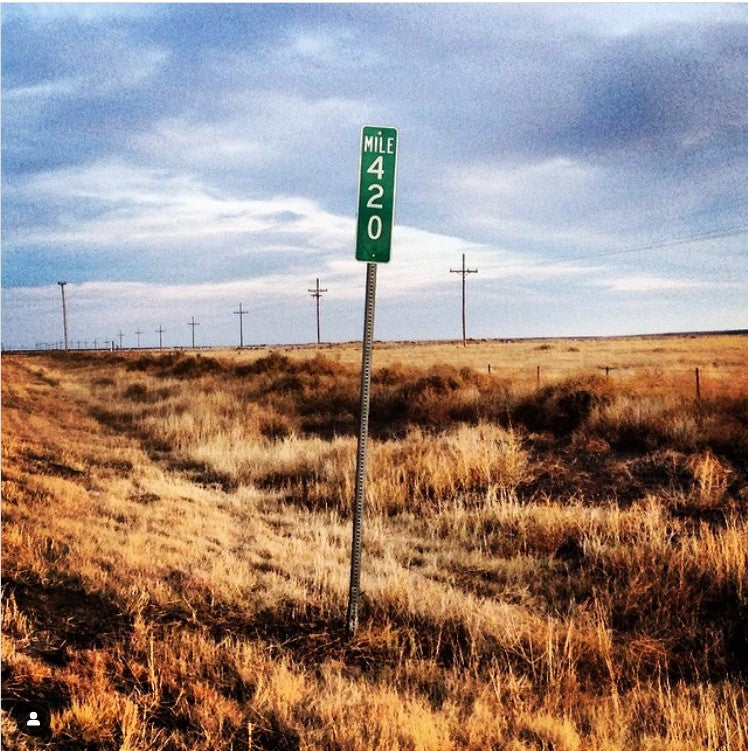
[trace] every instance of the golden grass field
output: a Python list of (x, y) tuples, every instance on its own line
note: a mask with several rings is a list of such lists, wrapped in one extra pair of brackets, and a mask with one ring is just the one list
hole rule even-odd
[[(377, 344), (374, 359), (360, 629), (351, 641), (345, 635), (361, 345), (191, 352), (36, 353), (7, 355), (2, 360), (3, 634), (3, 748), (132, 751), (290, 750), (659, 751), (748, 749), (748, 338), (745, 334), (469, 343)], [(52, 712), (50, 737), (33, 739), (18, 730), (20, 700), (41, 702)], [(700, 371), (701, 400), (695, 398), (695, 367)]]

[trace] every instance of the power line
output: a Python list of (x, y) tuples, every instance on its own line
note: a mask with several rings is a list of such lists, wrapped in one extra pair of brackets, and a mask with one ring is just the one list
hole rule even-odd
[(614, 251), (602, 251), (568, 258), (567, 260), (577, 260), (589, 257), (601, 257), (626, 254), (672, 246), (697, 242), (705, 240), (718, 239), (739, 235), (748, 232), (748, 226), (744, 227), (737, 227), (726, 230), (717, 230), (699, 235), (676, 238), (660, 242), (642, 246)]
[(655, 207), (646, 214), (647, 218), (635, 224), (625, 224), (610, 228), (608, 231), (618, 234), (634, 232), (651, 227), (654, 222), (679, 222), (685, 220), (726, 211), (748, 204), (748, 199), (736, 197), (718, 205), (681, 213), (673, 216), (669, 216)]
[[(571, 256), (561, 256), (537, 261), (534, 265), (539, 266), (561, 261), (571, 261), (628, 254), (667, 247), (686, 244), (708, 240), (737, 236), (748, 232), (748, 226), (730, 228), (723, 230), (714, 230), (703, 234), (682, 237), (625, 249), (595, 252)], [(485, 267), (488, 268), (509, 268), (511, 264), (501, 264)]]

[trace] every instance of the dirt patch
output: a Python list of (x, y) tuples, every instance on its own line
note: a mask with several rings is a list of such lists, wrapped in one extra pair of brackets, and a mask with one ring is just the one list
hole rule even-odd
[(86, 592), (78, 583), (62, 584), (43, 584), (36, 582), (23, 582), (11, 579), (4, 581), (6, 596), (13, 594), (20, 611), (31, 620), (37, 630), (45, 633), (47, 646), (39, 650), (37, 656), (43, 659), (51, 655), (59, 655), (61, 649), (68, 647), (83, 649), (100, 648), (109, 643), (126, 638), (132, 630), (132, 618), (120, 610), (112, 601), (102, 594)]
[(31, 473), (42, 475), (57, 476), (68, 479), (82, 476), (86, 474), (85, 470), (65, 462), (61, 461), (54, 455), (45, 451), (39, 447), (35, 447), (22, 451), (19, 455), (19, 459), (22, 463), (25, 469)]

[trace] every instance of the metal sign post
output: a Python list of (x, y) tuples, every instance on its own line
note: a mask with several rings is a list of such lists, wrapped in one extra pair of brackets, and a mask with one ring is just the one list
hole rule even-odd
[(361, 377), (360, 406), (360, 422), (358, 439), (354, 502), (350, 584), (347, 620), (347, 634), (352, 637), (357, 630), (362, 548), (362, 523), (364, 507), (370, 390), (376, 280), (377, 267), (375, 263), (367, 263), (367, 270)]
[(365, 126), (362, 130), (361, 143), (356, 258), (367, 263), (360, 397), (360, 420), (357, 451), (349, 597), (347, 617), (347, 633), (350, 638), (355, 635), (358, 625), (358, 603), (359, 599), (362, 549), (362, 526), (365, 492), (369, 410), (375, 303), (377, 262), (389, 262), (394, 208), (397, 143), (397, 131), (393, 128)]

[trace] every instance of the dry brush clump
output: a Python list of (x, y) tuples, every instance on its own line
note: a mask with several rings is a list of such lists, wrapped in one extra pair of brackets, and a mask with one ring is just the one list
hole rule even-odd
[[(441, 433), (426, 432), (419, 428), (412, 429), (402, 439), (372, 440), (369, 451), (367, 490), (367, 509), (371, 514), (413, 512), (453, 506), (457, 497), (464, 503), (482, 503), (489, 495), (511, 494), (528, 471), (526, 455), (516, 434), (497, 426), (483, 423), (470, 428), (464, 426)], [(352, 437), (329, 440), (292, 437), (246, 453), (242, 476), (244, 480), (280, 490), (286, 499), (312, 508), (333, 509), (345, 515), (349, 514), (355, 470), (355, 441)]]
[[(744, 456), (748, 443), (745, 424), (748, 419), (748, 401), (743, 397), (695, 401), (687, 390), (653, 394), (641, 383), (627, 381), (625, 387), (599, 376), (572, 379), (551, 384), (529, 394), (515, 393), (504, 380), (454, 366), (438, 366), (425, 373), (417, 368), (396, 365), (374, 371), (372, 382), (371, 428), (374, 438), (399, 438), (415, 427), (431, 431), (448, 429), (455, 424), (497, 423), (505, 427), (515, 426), (531, 433), (547, 433), (561, 439), (580, 433), (594, 435), (620, 451), (671, 448), (686, 451), (709, 449), (734, 459)], [(116, 377), (121, 390), (112, 394), (112, 378), (100, 385), (101, 394), (116, 404), (123, 397), (144, 406), (139, 413), (157, 420), (173, 420), (168, 439), (184, 443), (202, 441), (229, 428), (273, 438), (291, 435), (314, 435), (326, 438), (355, 434), (358, 405), (358, 370), (319, 355), (306, 362), (275, 353), (246, 364), (236, 364), (216, 358), (178, 354), (143, 356), (129, 363), (124, 380), (121, 370)], [(177, 417), (186, 420), (181, 432)]]

